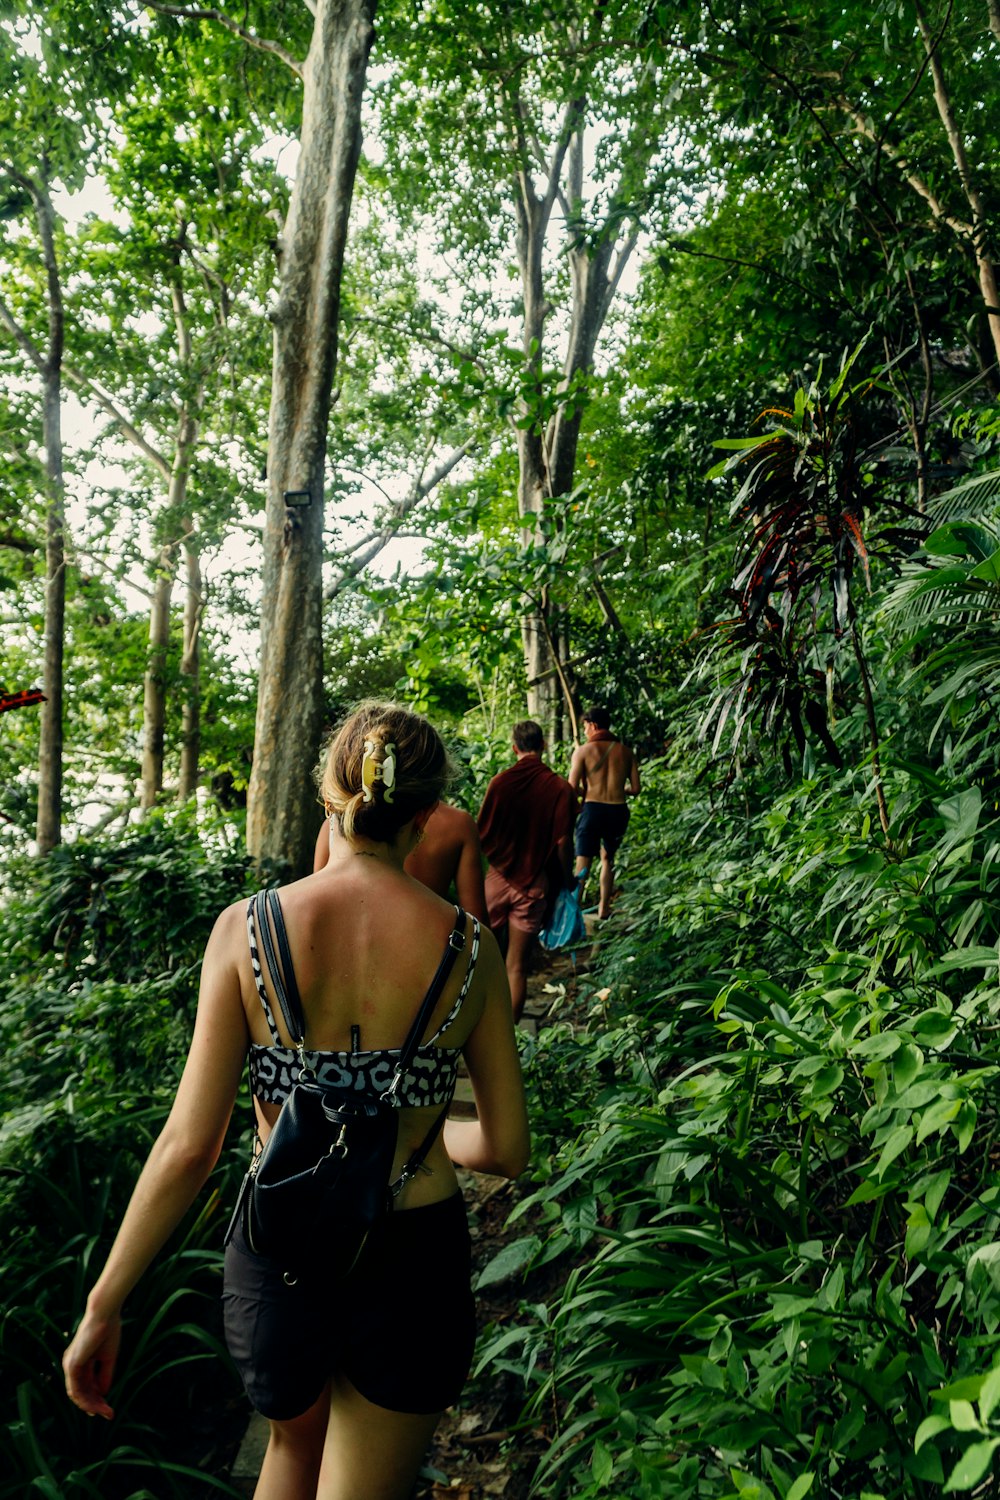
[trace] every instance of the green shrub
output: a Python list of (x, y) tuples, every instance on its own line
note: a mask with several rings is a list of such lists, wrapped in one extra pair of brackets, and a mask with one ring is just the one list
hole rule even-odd
[(89, 1421), (66, 1400), (59, 1360), (123, 1211), (143, 1159), (166, 1116), (187, 1050), (196, 1004), (200, 955), (216, 914), (246, 890), (248, 868), (232, 833), (217, 815), (186, 811), (155, 814), (117, 839), (80, 840), (31, 865), (17, 862), (5, 874), (20, 890), (5, 901), (5, 925), (14, 936), (1, 959), (5, 998), (0, 1020), (9, 1103), (0, 1122), (0, 1209), (8, 1232), (0, 1259), (5, 1294), (0, 1329), (5, 1463), (0, 1495), (15, 1500), (31, 1492), (64, 1500), (185, 1497), (231, 1490), (222, 1481), (177, 1459), (190, 1451), (203, 1406), (238, 1397), (239, 1385), (221, 1345), (222, 1204), (232, 1199), (245, 1151), (234, 1141), (214, 1179), (214, 1191), (190, 1214), (129, 1299), (111, 1424)]

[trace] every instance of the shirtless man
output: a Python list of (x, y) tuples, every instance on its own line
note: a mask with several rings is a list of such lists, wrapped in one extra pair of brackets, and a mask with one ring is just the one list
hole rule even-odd
[[(476, 823), (469, 813), (440, 801), (426, 822), (424, 838), (405, 860), (405, 872), (447, 900), (454, 881), (456, 902), (466, 911), (484, 923), (487, 919), (481, 851)], [(338, 831), (329, 819), (324, 822), (317, 838), (314, 859), (314, 873), (325, 866), (329, 858), (331, 837), (339, 837)]]
[(614, 858), (623, 838), (629, 819), (626, 794), (636, 795), (641, 791), (638, 764), (631, 748), (610, 733), (610, 715), (604, 707), (594, 707), (586, 712), (582, 720), (586, 741), (574, 750), (568, 780), (583, 802), (576, 827), (575, 849), (576, 855), (575, 872), (578, 879), (585, 879), (593, 859), (600, 851), (601, 861), (598, 919), (609, 916), (614, 880)]

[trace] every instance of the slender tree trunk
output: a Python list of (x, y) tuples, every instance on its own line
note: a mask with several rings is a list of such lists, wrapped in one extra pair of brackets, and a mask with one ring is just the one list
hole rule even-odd
[(61, 842), (63, 755), (63, 660), (65, 625), (65, 503), (61, 425), (61, 390), (64, 337), (64, 311), (55, 244), (55, 213), (46, 188), (41, 181), (27, 183), (35, 206), (47, 282), (49, 337), (44, 361), (35, 360), (42, 376), (43, 400), (43, 439), (46, 452), (46, 575), (43, 684), (46, 699), (41, 708), (38, 805), (36, 839), (40, 855), (48, 852)]
[[(527, 386), (536, 383), (539, 397), (543, 396), (543, 347), (549, 306), (545, 299), (543, 256), (553, 203), (561, 202), (570, 240), (566, 252), (571, 281), (570, 325), (559, 392), (565, 395), (591, 371), (597, 342), (626, 263), (638, 238), (634, 231), (619, 245), (619, 221), (606, 223), (602, 236), (578, 246), (572, 220), (582, 207), (585, 171), (585, 98), (572, 99), (567, 106), (562, 133), (549, 164), (544, 196), (536, 191), (530, 171), (520, 101), (515, 97), (511, 110), (514, 144), (519, 166), (514, 195), (517, 224), (517, 250), (524, 306), (523, 337)], [(517, 494), (525, 544), (543, 540), (539, 522), (547, 500), (573, 491), (582, 413), (582, 391), (579, 403), (570, 394), (543, 427), (536, 425), (518, 431), (519, 485)], [(566, 726), (575, 724), (577, 711), (573, 689), (558, 658), (568, 659), (568, 644), (560, 654), (558, 643), (569, 627), (543, 589), (539, 601), (522, 616), (522, 635), (528, 684), (528, 709), (555, 742), (564, 739)], [(638, 153), (648, 158), (653, 147), (646, 141)]]
[(361, 145), (361, 109), (377, 0), (317, 0), (315, 28), (303, 72), (303, 117), (300, 152), (287, 224), (281, 238), (280, 287), (273, 313), (274, 343), (263, 576), (260, 670), (254, 752), (248, 800), (247, 841), (257, 865), (297, 872), (308, 870), (315, 823), (315, 791), (310, 779), (323, 723), (322, 594), (324, 476), (331, 391), (336, 366), (340, 292), (352, 194)]
[(184, 542), (183, 551), (185, 567), (185, 597), (183, 627), (183, 642), (180, 669), (183, 694), (180, 771), (177, 799), (182, 803), (195, 794), (199, 780), (200, 738), (200, 635), (203, 605), (203, 583), (197, 546), (189, 529)]
[(143, 697), (143, 742), (140, 805), (144, 811), (155, 805), (162, 791), (165, 730), (166, 681), (169, 643), (170, 609), (173, 585), (173, 544), (163, 546), (157, 558), (154, 573)]
[(1000, 45), (1000, 3), (996, 0), (987, 0), (990, 28), (997, 43)]
[(852, 644), (860, 674), (872, 756), (873, 779), (880, 822), (885, 838), (890, 839), (890, 824), (882, 777), (880, 761), (880, 741), (870, 677), (857, 623), (856, 613), (852, 603), (850, 607), (849, 624)]
[(198, 422), (186, 407), (180, 414), (167, 499), (167, 517), (175, 529), (160, 549), (154, 568), (147, 662), (144, 678), (143, 717), (144, 722), (140, 804), (144, 811), (155, 805), (162, 793), (166, 714), (166, 697), (170, 631), (170, 614), (176, 553), (187, 523), (183, 520), (191, 462), (198, 432)]
[(46, 572), (43, 681), (45, 701), (41, 706), (38, 803), (36, 838), (39, 854), (45, 854), (61, 842), (63, 735), (63, 661), (65, 626), (65, 508), (61, 430), (61, 383), (58, 365), (53, 365), (51, 353), (44, 388), (43, 434), (46, 453), (47, 505), (46, 526)]
[[(950, 146), (955, 164), (972, 215), (972, 246), (996, 360), (1000, 364), (1000, 290), (996, 268), (988, 247), (988, 221), (985, 203), (973, 176), (963, 135), (953, 108), (941, 61), (940, 54), (920, 3), (916, 0), (915, 6), (918, 24), (929, 61), (936, 106)], [(991, 23), (995, 17), (991, 8)]]
[[(533, 394), (540, 404), (543, 394), (543, 349), (546, 317), (542, 257), (552, 201), (539, 198), (527, 170), (522, 170), (516, 183), (517, 251), (521, 274), (524, 315), (522, 338), (525, 361), (525, 386), (533, 386)], [(521, 629), (528, 686), (528, 713), (540, 722), (548, 738), (554, 738), (558, 683), (551, 673), (553, 663), (547, 623), (548, 591), (544, 587), (522, 616)], [(544, 433), (537, 417), (529, 426), (518, 428), (518, 508), (522, 523), (522, 540), (525, 546), (537, 545), (545, 539), (540, 524), (546, 501), (553, 492), (547, 466)]]

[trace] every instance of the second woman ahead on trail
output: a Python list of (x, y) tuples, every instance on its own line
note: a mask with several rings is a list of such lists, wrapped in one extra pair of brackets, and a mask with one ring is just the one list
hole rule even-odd
[[(493, 937), (465, 916), (465, 945), (437, 1004), (418, 1052), (398, 1089), (400, 1112), (394, 1179), (449, 1099), (459, 1055), (465, 1056), (479, 1118), (446, 1122), (419, 1170), (369, 1240), (348, 1281), (325, 1287), (321, 1275), (288, 1283), (280, 1268), (250, 1250), (238, 1233), (226, 1252), (226, 1337), (254, 1404), (270, 1419), (271, 1437), (256, 1493), (259, 1500), (405, 1500), (440, 1412), (456, 1398), (468, 1371), (474, 1335), (468, 1232), (453, 1165), (515, 1176), (527, 1161), (527, 1122), (505, 973)], [(341, 831), (321, 872), (278, 891), (306, 1022), (306, 1058), (317, 1077), (330, 1069), (359, 1081), (393, 1063), (456, 923), (456, 909), (408, 876), (402, 867), (445, 786), (449, 763), (440, 739), (426, 721), (392, 705), (365, 704), (343, 725), (328, 754), (321, 792)], [(249, 1051), (261, 1137), (266, 1138), (294, 1082), (298, 1059), (271, 982), (250, 960), (245, 904), (239, 903), (220, 916), (206, 952), (195, 1037), (171, 1115), (144, 1169), (109, 1260), (89, 1299), (87, 1314), (64, 1359), (69, 1395), (86, 1410), (111, 1415), (107, 1402), (124, 1298), (192, 1201), (218, 1155)]]

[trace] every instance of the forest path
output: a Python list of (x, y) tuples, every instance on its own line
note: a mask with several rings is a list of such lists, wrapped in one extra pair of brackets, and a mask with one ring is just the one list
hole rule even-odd
[[(517, 1418), (520, 1403), (517, 1392), (490, 1385), (485, 1378), (469, 1384), (460, 1402), (446, 1413), (436, 1432), (412, 1500), (526, 1500), (540, 1442), (533, 1434), (511, 1434), (510, 1426)], [(474, 1277), (510, 1242), (524, 1234), (524, 1224), (505, 1227), (520, 1189), (505, 1179), (459, 1171), (459, 1177), (466, 1199), (473, 1244)], [(538, 952), (528, 982), (526, 1007), (520, 1026), (532, 1035), (548, 1021), (555, 1001), (565, 1015), (563, 996), (572, 1000), (577, 978), (588, 970), (589, 947), (572, 954)], [(253, 1414), (231, 1471), (231, 1482), (238, 1492), (252, 1497), (267, 1441), (267, 1420)], [(512, 1277), (477, 1297), (480, 1327), (505, 1322), (515, 1315), (522, 1297), (520, 1277)], [(464, 1075), (459, 1081), (452, 1114), (459, 1118), (474, 1115), (471, 1086)]]

